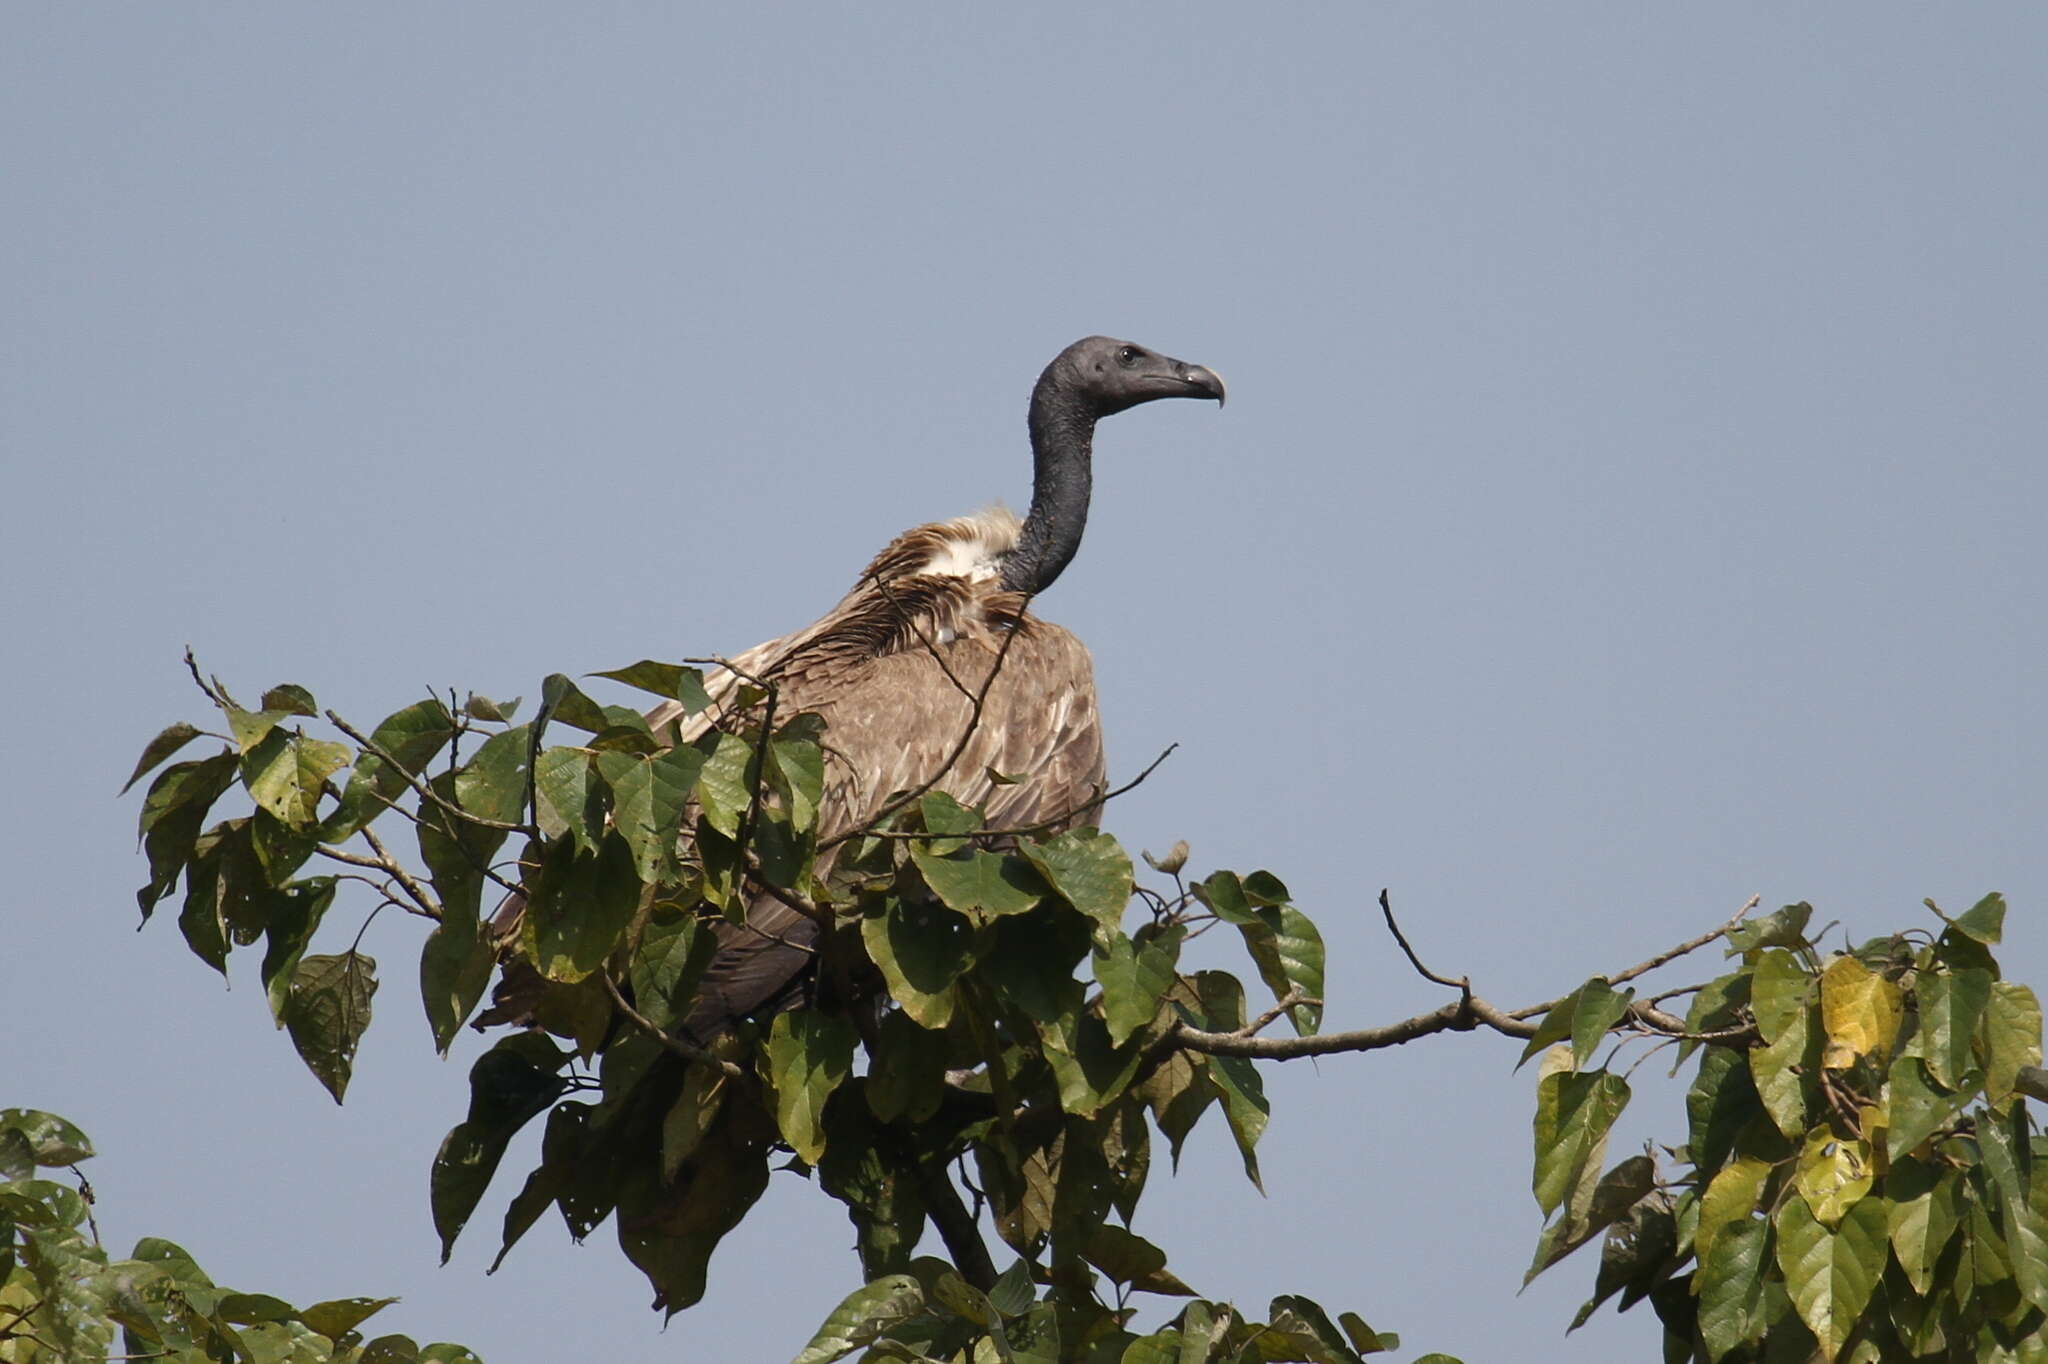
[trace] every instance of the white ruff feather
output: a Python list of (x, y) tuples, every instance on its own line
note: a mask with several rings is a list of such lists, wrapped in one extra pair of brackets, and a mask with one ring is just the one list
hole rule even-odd
[(1003, 558), (1017, 545), (1022, 521), (1005, 507), (993, 506), (975, 514), (940, 523), (935, 527), (945, 538), (945, 545), (924, 562), (919, 573), (961, 577), (973, 581), (983, 581), (999, 576)]

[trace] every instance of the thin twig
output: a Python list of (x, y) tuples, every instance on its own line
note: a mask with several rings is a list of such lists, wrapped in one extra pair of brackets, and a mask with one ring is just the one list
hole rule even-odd
[(1253, 1037), (1294, 1008), (1304, 1006), (1322, 1008), (1323, 1000), (1305, 996), (1297, 988), (1290, 991), (1271, 1008), (1243, 1028), (1239, 1029), (1235, 1035), (1245, 1037)]
[(670, 1051), (691, 1061), (714, 1067), (733, 1079), (745, 1080), (748, 1074), (742, 1067), (667, 1032), (635, 1009), (624, 998), (607, 970), (600, 969), (597, 973), (613, 1003), (635, 1028)]
[(419, 883), (387, 849), (371, 828), (365, 826), (359, 832), (398, 883), (406, 890), (429, 916), (437, 919), (441, 917), (439, 905), (425, 887)]
[[(1179, 746), (1177, 741), (1169, 745), (1131, 781), (1096, 796), (1047, 819), (1028, 825), (975, 830), (960, 837), (977, 838), (1012, 837), (1030, 836), (1066, 824), (1076, 816), (1103, 805), (1135, 788), (1147, 779)], [(928, 832), (869, 829), (863, 836), (894, 840), (923, 840), (934, 837)]]
[(1379, 896), (1379, 902), (1386, 925), (1415, 970), (1426, 979), (1444, 986), (1458, 989), (1469, 995), (1470, 987), (1468, 976), (1452, 979), (1432, 971), (1423, 964), (1400, 928), (1391, 909), (1389, 891), (1384, 887)]
[(829, 928), (833, 922), (833, 912), (796, 892), (776, 885), (766, 878), (756, 857), (747, 852), (745, 859), (748, 880), (775, 899), (822, 927)]
[[(1610, 984), (1620, 984), (1642, 975), (1720, 938), (1737, 926), (1760, 902), (1760, 896), (1753, 895), (1739, 910), (1718, 928), (1666, 950), (1630, 968), (1606, 977)], [(1549, 1011), (1566, 997), (1560, 997), (1541, 1004), (1532, 1005), (1514, 1012), (1514, 1018), (1529, 1018)]]
[(184, 661), (195, 683), (206, 697), (218, 707), (224, 710), (232, 703), (223, 692), (217, 691), (201, 674), (192, 648), (188, 643), (184, 652)]

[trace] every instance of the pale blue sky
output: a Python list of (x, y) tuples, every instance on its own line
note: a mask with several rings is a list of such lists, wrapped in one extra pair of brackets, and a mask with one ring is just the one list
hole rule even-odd
[[(251, 958), (225, 993), (164, 921), (134, 934), (134, 801), (111, 795), (149, 735), (200, 710), (181, 647), (245, 692), (288, 679), (368, 721), (439, 685), (533, 696), (541, 674), (738, 648), (814, 618), (897, 529), (1029, 493), (1022, 407), (1036, 369), (1076, 335), (1119, 333), (1225, 373), (1232, 403), (1145, 408), (1103, 428), (1090, 538), (1041, 609), (1092, 643), (1115, 771), (1182, 750), (1107, 821), (1134, 848), (1191, 839), (1195, 866), (1273, 867), (1329, 936), (1332, 1028), (1386, 1021), (1442, 1002), (1384, 940), (1370, 896), (1390, 885), (1420, 952), (1504, 1004), (1548, 997), (1714, 924), (1753, 892), (1877, 933), (1997, 887), (2012, 898), (2010, 973), (2048, 985), (2042, 516), (2048, 305), (2048, 11), (2021, 5), (862, 7), (101, 5), (13, 6), (0, 52), (0, 430), (10, 676), (6, 1009), (48, 1040), (0, 1098), (68, 1113), (96, 1136), (108, 1239), (173, 1235), (225, 1282), (292, 1298), (403, 1293), (379, 1326), (470, 1343), (488, 1358), (784, 1359), (857, 1276), (844, 1215), (789, 1176), (714, 1261), (710, 1300), (663, 1332), (606, 1229), (579, 1250), (550, 1222), (483, 1278), (528, 1142), (516, 1148), (449, 1268), (436, 1270), (425, 1175), (480, 1041), (434, 1061), (414, 987), (419, 924), (382, 918), (368, 937), (385, 982), (347, 1107), (335, 1109), (268, 1023)], [(1138, 1222), (1198, 1288), (1254, 1306), (1293, 1290), (1474, 1362), (1654, 1358), (1647, 1308), (1561, 1336), (1594, 1266), (1571, 1263), (1515, 1296), (1539, 1224), (1527, 1181), (1531, 1085), (1504, 1040), (1472, 1036), (1273, 1070), (1266, 1200), (1245, 1189), (1220, 1125), (1151, 1194)], [(1645, 1070), (1618, 1143), (1683, 1136), (1676, 1094)]]

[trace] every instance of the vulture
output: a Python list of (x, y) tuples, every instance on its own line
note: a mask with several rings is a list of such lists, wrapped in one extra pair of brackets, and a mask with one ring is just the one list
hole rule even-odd
[[(896, 794), (927, 785), (984, 810), (993, 828), (1082, 819), (1105, 783), (1104, 757), (1089, 652), (1073, 634), (1032, 614), (1031, 600), (1055, 582), (1077, 552), (1090, 504), (1094, 431), (1100, 419), (1160, 398), (1226, 398), (1217, 373), (1118, 339), (1092, 335), (1065, 348), (1043, 369), (1031, 393), (1027, 425), (1035, 473), (1029, 511), (1021, 520), (1001, 507), (907, 530), (882, 549), (832, 611), (806, 628), (748, 649), (705, 681), (714, 702), (730, 699), (744, 679), (775, 684), (777, 715), (814, 712), (825, 720), (826, 782), (816, 825), (821, 845), (869, 820)], [(718, 945), (683, 1029), (702, 1044), (745, 1018), (788, 1008), (805, 996), (818, 925), (765, 893), (752, 903), (745, 924), (713, 923)], [(670, 744), (691, 742), (718, 720), (720, 707), (690, 716), (672, 701), (647, 713), (656, 737)], [(498, 919), (501, 934), (515, 924), (519, 904), (509, 903)], [(980, 722), (972, 723), (974, 694), (983, 696)]]

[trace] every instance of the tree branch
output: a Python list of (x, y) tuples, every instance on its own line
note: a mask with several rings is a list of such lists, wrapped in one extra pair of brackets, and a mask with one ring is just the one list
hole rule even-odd
[(970, 1284), (984, 1292), (992, 1289), (998, 1276), (974, 1218), (968, 1211), (945, 1171), (912, 1154), (908, 1160), (927, 1211), (956, 1267)]
[(662, 1029), (626, 1001), (608, 971), (601, 968), (597, 973), (614, 1005), (638, 1031), (656, 1041), (666, 1049), (688, 1060), (716, 1068), (737, 1081), (749, 1079), (749, 1072), (734, 1062), (723, 1059)]

